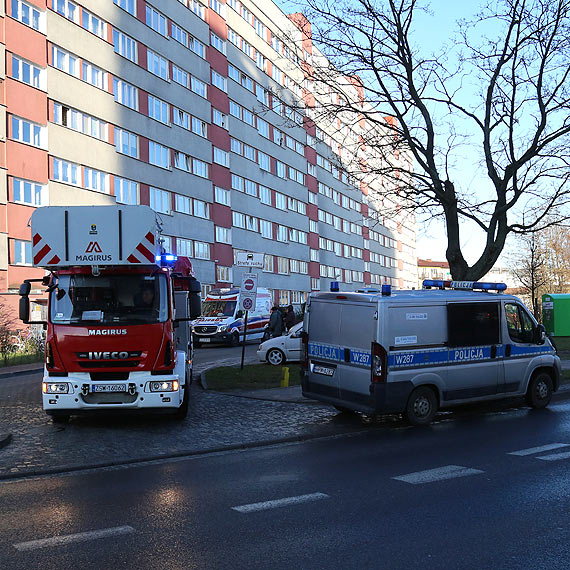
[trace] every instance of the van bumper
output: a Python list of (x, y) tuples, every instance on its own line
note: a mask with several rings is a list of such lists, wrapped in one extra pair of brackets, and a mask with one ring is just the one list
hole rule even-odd
[(404, 411), (410, 394), (414, 388), (412, 381), (403, 381), (401, 382), (388, 382), (371, 384), (370, 389), (376, 413), (400, 413)]

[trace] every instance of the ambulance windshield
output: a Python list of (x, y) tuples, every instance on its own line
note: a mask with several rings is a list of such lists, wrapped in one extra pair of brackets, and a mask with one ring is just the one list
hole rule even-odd
[(237, 302), (234, 300), (206, 300), (202, 305), (202, 312), (201, 316), (206, 317), (218, 317), (216, 316), (233, 317)]
[(57, 288), (51, 293), (50, 308), (50, 319), (55, 324), (146, 324), (166, 321), (168, 317), (168, 299), (166, 277), (162, 274), (152, 275), (136, 274), (97, 276), (80, 274), (76, 275), (59, 275)]

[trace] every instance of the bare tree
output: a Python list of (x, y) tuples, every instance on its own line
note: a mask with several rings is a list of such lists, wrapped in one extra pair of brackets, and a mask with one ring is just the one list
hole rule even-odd
[(545, 261), (545, 292), (550, 293), (566, 293), (570, 292), (570, 231), (567, 227), (551, 226), (543, 232), (539, 236), (542, 255)]
[[(304, 68), (306, 81), (316, 95), (305, 98), (308, 115), (318, 124), (352, 121), (359, 134), (358, 147), (366, 150), (366, 157), (355, 149), (355, 160), (343, 164), (367, 183), (381, 182), (381, 189), (372, 196), (371, 216), (381, 216), (387, 200), (399, 209), (411, 204), (414, 210), (444, 217), (447, 233), (446, 255), (453, 279), (478, 279), (490, 270), (502, 252), (509, 234), (533, 232), (568, 219), (570, 147), (570, 0), (493, 0), (468, 20), (458, 23), (457, 36), (446, 45), (446, 52), (428, 56), (413, 42), (418, 16), (428, 8), (419, 0), (305, 0), (301, 12), (290, 18), (319, 51)], [(481, 256), (470, 267), (460, 247), (460, 232), (468, 222), (482, 232)], [(464, 183), (465, 170), (473, 168), (484, 178), (484, 186), (474, 190)], [(547, 215), (555, 205), (559, 214), (555, 220)], [(340, 95), (335, 98), (325, 96), (332, 90)]]
[(514, 276), (520, 283), (524, 289), (523, 294), (527, 294), (530, 299), (534, 315), (539, 320), (539, 307), (538, 302), (539, 292), (543, 290), (548, 281), (547, 274), (546, 256), (539, 237), (535, 232), (518, 236), (517, 253), (513, 260), (511, 270)]

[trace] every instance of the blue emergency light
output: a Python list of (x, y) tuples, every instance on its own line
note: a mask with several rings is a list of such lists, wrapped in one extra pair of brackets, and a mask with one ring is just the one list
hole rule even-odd
[(339, 290), (339, 282), (337, 281), (331, 281), (330, 284), (330, 291), (333, 292), (338, 292)]
[(478, 282), (468, 281), (435, 280), (423, 280), (423, 287), (427, 289), (432, 288), (444, 289), (446, 288), (462, 290), (468, 290), (499, 291), (505, 291), (508, 286), (504, 283)]
[(175, 254), (167, 253), (161, 253), (163, 254), (156, 255), (155, 258), (156, 262), (162, 267), (172, 266), (177, 261), (177, 257)]

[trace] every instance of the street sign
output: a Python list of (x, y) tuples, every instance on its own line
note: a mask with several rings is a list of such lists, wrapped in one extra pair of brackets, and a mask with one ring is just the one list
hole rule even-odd
[(235, 267), (258, 268), (263, 268), (264, 264), (264, 254), (262, 253), (238, 252), (236, 255)]
[(257, 273), (245, 273), (242, 278), (242, 282), (240, 290), (240, 309), (244, 311), (252, 310), (255, 306), (257, 293)]

